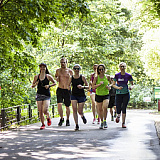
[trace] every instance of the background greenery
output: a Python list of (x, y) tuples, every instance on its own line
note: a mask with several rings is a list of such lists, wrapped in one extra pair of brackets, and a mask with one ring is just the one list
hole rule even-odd
[[(82, 67), (82, 72), (88, 79), (92, 71), (93, 64), (97, 64), (104, 63), (107, 69), (107, 74), (112, 75), (119, 71), (118, 64), (122, 61), (127, 62), (127, 72), (132, 74), (134, 79), (135, 87), (131, 94), (130, 106), (136, 108), (143, 108), (156, 106), (153, 87), (159, 85), (160, 70), (159, 53), (160, 55), (159, 38), (160, 29), (159, 26), (160, 22), (159, 17), (159, 4), (152, 0), (149, 1), (145, 0), (118, 0), (95, 0), (91, 1), (79, 0), (55, 0), (26, 0), (16, 1), (10, 0), (6, 1), (1, 0), (0, 3), (0, 67), (1, 103), (0, 108), (5, 108), (21, 104), (28, 104), (35, 105), (35, 99), (36, 89), (31, 89), (31, 85), (34, 75), (39, 73), (38, 64), (42, 62), (46, 63), (51, 74), (55, 76), (55, 71), (60, 65), (59, 61), (62, 56), (68, 58), (68, 67), (72, 68), (75, 63), (79, 63)], [(55, 95), (56, 87), (52, 87), (51, 91), (52, 95), (52, 103), (55, 103)], [(148, 104), (143, 101), (143, 97), (152, 97), (152, 103)]]

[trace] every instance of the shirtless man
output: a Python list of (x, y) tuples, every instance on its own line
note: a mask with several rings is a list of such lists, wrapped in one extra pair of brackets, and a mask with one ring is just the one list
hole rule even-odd
[(66, 114), (67, 118), (66, 122), (66, 126), (70, 126), (69, 118), (70, 114), (70, 109), (69, 107), (71, 103), (70, 94), (70, 90), (68, 90), (68, 86), (67, 86), (70, 76), (74, 75), (73, 74), (73, 71), (71, 69), (67, 68), (67, 59), (63, 58), (62, 57), (60, 61), (61, 65), (61, 68), (57, 69), (56, 72), (55, 77), (58, 83), (58, 87), (56, 92), (57, 96), (58, 110), (59, 114), (61, 118), (58, 124), (59, 126), (63, 126), (62, 125), (64, 122), (63, 114), (62, 103), (64, 103), (66, 107)]

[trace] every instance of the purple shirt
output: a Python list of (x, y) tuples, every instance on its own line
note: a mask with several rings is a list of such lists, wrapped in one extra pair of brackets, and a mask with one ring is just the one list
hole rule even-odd
[(124, 74), (126, 75), (121, 75), (121, 72), (120, 72), (116, 74), (115, 73), (114, 81), (117, 82), (117, 86), (120, 87), (121, 86), (124, 88), (121, 90), (117, 89), (116, 92), (116, 94), (125, 94), (129, 93), (128, 86), (128, 81), (133, 81), (133, 79), (131, 75), (127, 73)]

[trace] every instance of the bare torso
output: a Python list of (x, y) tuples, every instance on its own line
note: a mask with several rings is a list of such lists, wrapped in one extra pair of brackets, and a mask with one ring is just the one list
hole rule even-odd
[(64, 89), (68, 89), (68, 83), (70, 76), (74, 75), (73, 74), (72, 70), (68, 68), (60, 68), (58, 69), (57, 69), (56, 73), (56, 77), (58, 77), (58, 83), (59, 81), (58, 86), (58, 87)]

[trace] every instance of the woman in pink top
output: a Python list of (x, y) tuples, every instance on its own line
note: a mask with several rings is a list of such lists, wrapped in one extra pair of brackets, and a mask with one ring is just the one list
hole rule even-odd
[[(96, 118), (96, 109), (97, 105), (96, 107), (95, 97), (96, 89), (94, 89), (90, 88), (90, 94), (92, 106), (93, 118), (93, 122), (91, 123), (95, 124)], [(94, 64), (93, 66), (94, 74), (93, 72), (90, 76), (90, 81), (89, 85), (92, 86), (93, 81), (95, 76), (96, 76), (97, 73), (96, 73), (98, 65), (99, 64)], [(97, 122), (99, 125), (100, 120), (99, 116), (97, 120), (99, 121)], [(97, 109), (97, 115), (98, 113), (98, 107)]]

